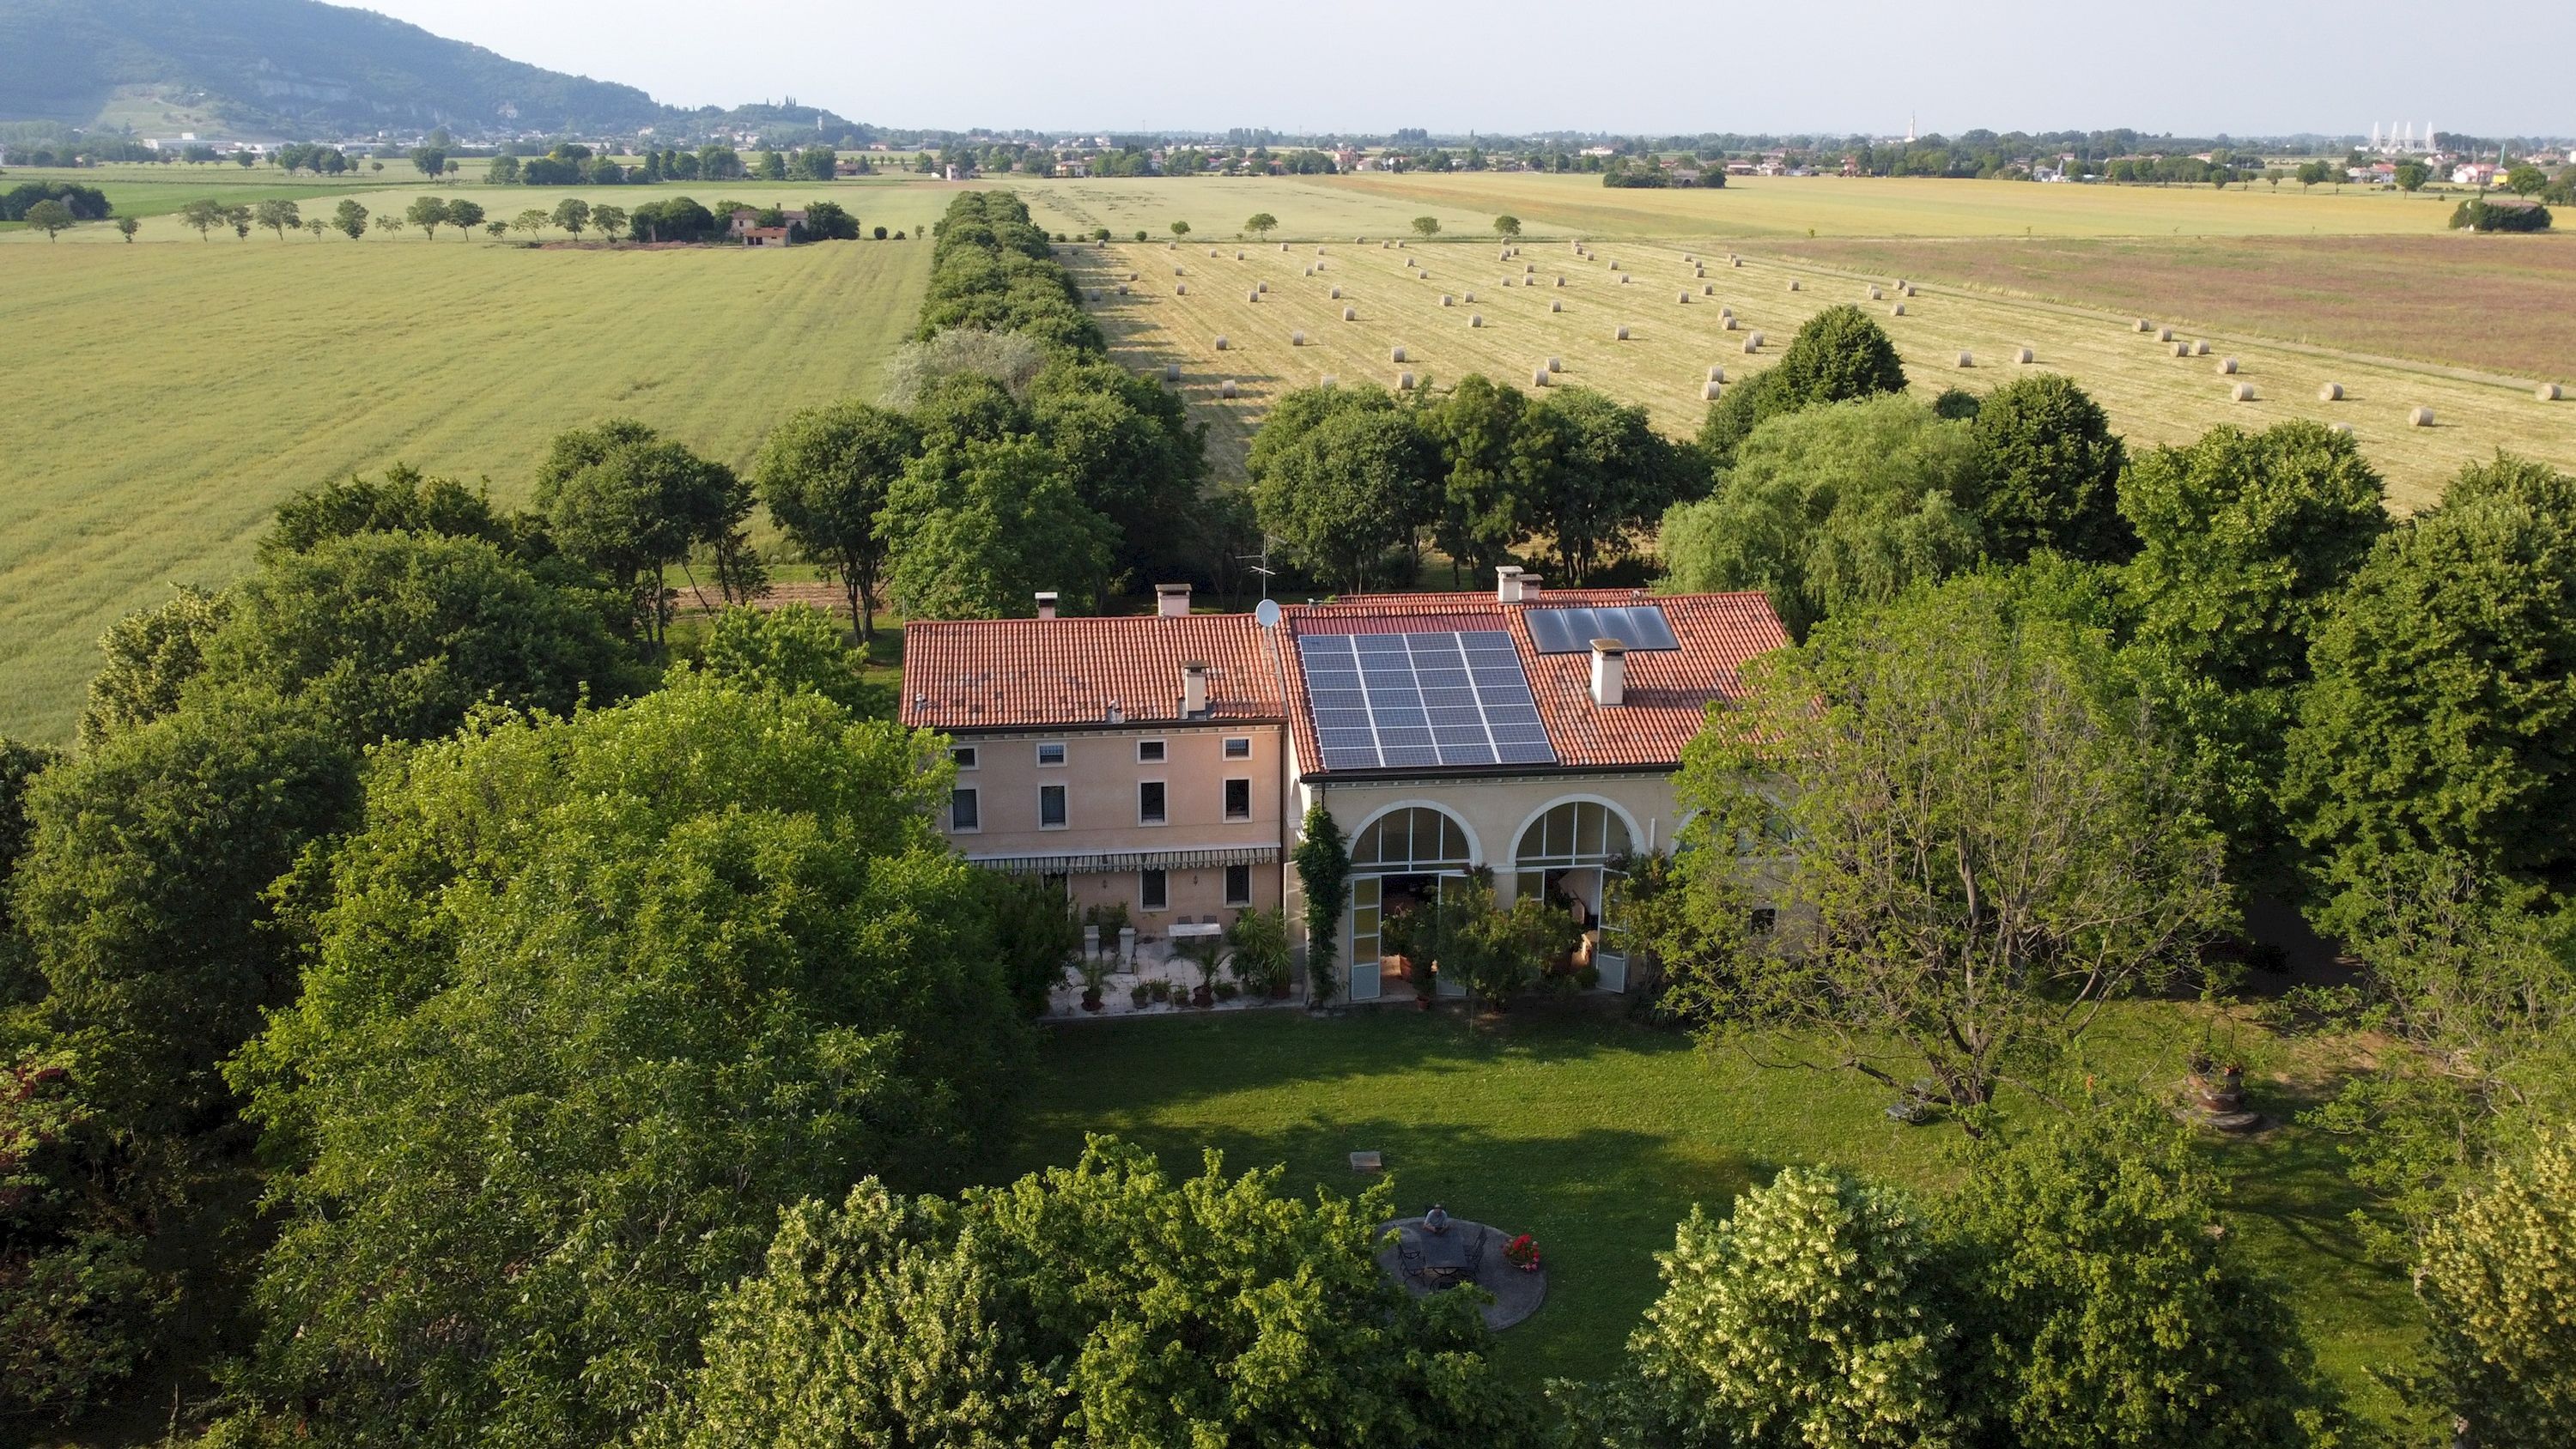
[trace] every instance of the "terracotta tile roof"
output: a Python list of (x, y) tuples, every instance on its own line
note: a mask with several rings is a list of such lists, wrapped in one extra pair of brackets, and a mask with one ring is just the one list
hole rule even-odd
[(1113, 703), (1127, 722), (1179, 722), (1183, 663), (1209, 664), (1209, 720), (1279, 720), (1285, 711), (1274, 654), (1251, 615), (1202, 613), (1181, 617), (1143, 616), (912, 622), (906, 627), (900, 720), (907, 726), (952, 731), (1106, 725)]
[[(1351, 595), (1327, 604), (1287, 608), (1281, 632), (1290, 656), (1284, 676), (1299, 759), (1309, 775), (1321, 775), (1321, 757), (1294, 644), (1301, 635), (1503, 629), (1512, 635), (1561, 769), (1677, 766), (1684, 745), (1698, 733), (1708, 703), (1741, 695), (1740, 665), (1789, 641), (1766, 597), (1758, 593), (1646, 596), (1633, 591), (1552, 589), (1525, 603), (1507, 604), (1483, 594)], [(1626, 654), (1623, 703), (1609, 708), (1595, 704), (1590, 695), (1591, 653), (1539, 654), (1521, 615), (1529, 608), (1636, 604), (1659, 604), (1681, 647), (1673, 650), (1631, 650)], [(1517, 774), (1529, 767), (1503, 767)]]

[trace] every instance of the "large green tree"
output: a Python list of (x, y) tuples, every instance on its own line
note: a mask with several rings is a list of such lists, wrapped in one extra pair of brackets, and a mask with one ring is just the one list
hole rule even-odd
[(1326, 386), (1295, 391), (1282, 397), (1253, 439), (1246, 465), (1262, 530), (1286, 543), (1299, 563), (1318, 577), (1355, 591), (1383, 581), (1383, 563), (1392, 552), (1412, 549), (1419, 527), (1433, 519), (1438, 455), (1418, 425), (1415, 415), (1383, 388)]
[(2501, 457), (2463, 470), (2440, 502), (2382, 537), (2313, 633), (2313, 682), (2302, 694), (2287, 751), (2287, 791), (2297, 803), (2298, 832), (2339, 881), (2365, 882), (2379, 858), (2431, 850), (2456, 852), (2485, 874), (2562, 891), (2576, 886), (2576, 844), (2566, 827), (2576, 816), (2576, 479), (2539, 464)]
[(1860, 1071), (1895, 1088), (1918, 1081), (1978, 1130), (2001, 1082), (2042, 1080), (2109, 999), (2168, 980), (2231, 915), (2219, 877), (2219, 841), (2196, 811), (2178, 752), (2102, 636), (2013, 575), (1980, 573), (1827, 621), (1803, 646), (1755, 661), (1749, 700), (1717, 710), (1686, 751), (1678, 785), (1694, 867), (1688, 887), (1725, 900), (1766, 898), (1781, 923), (1703, 985), (1714, 1033), (1793, 1028), (1771, 1036), (1773, 1049)]
[(700, 547), (717, 548), (732, 538), (751, 509), (751, 495), (731, 469), (705, 459), (635, 419), (618, 419), (557, 435), (535, 474), (535, 502), (557, 546), (569, 557), (601, 574), (630, 598), (632, 625), (649, 644), (660, 645), (673, 610), (666, 572)]
[(1721, 468), (1731, 463), (1743, 442), (1767, 419), (1807, 408), (1905, 391), (1906, 381), (1901, 361), (1883, 330), (1855, 305), (1839, 304), (1820, 311), (1801, 326), (1776, 366), (1726, 389), (1709, 408), (1697, 441), (1708, 458)]
[(1512, 465), (1519, 473), (1529, 529), (1549, 540), (1556, 577), (1564, 584), (1581, 587), (1600, 569), (1627, 556), (1662, 511), (1696, 492), (1694, 476), (1670, 443), (1653, 431), (1643, 408), (1618, 402), (1592, 388), (1551, 389), (1544, 401), (1528, 411), (1514, 437)]
[(371, 782), (364, 825), (334, 859), (303, 993), (233, 1067), (283, 1169), (274, 1190), (280, 1231), (256, 1286), (266, 1327), (246, 1388), (328, 1443), (598, 1445), (669, 1406), (696, 1354), (711, 1297), (758, 1267), (783, 1206), (874, 1174), (905, 1191), (951, 1186), (984, 1158), (1021, 1066), (1022, 1033), (972, 908), (971, 870), (930, 829), (930, 807), (947, 789), (944, 755), (892, 724), (855, 722), (831, 700), (683, 675), (665, 690), (612, 710), (506, 720), (415, 751)]
[(2576, 1324), (2567, 1307), (2576, 1300), (2576, 1130), (2563, 1122), (2540, 1132), (2526, 1150), (2504, 1159), (2452, 1215), (2434, 1227), (2414, 1277), (2429, 1318), (2428, 1371), (2410, 1386), (2419, 1400), (2454, 1416), (2455, 1443), (2477, 1449), (2576, 1443)]
[(2204, 811), (2229, 839), (2231, 880), (2245, 887), (2282, 871), (2286, 834), (2278, 791), (2298, 690), (2309, 678), (2309, 649), (2339, 607), (2343, 590), (2388, 527), (2383, 484), (2349, 436), (2300, 420), (2255, 433), (2222, 426), (2187, 446), (2158, 448), (2132, 458), (2120, 488), (2120, 508), (2141, 542), (2122, 579), (2132, 626), (2131, 655), (2192, 748)]
[(1967, 425), (1942, 419), (1921, 403), (1897, 396), (1802, 410), (1764, 423), (1746, 440), (1712, 498), (1673, 507), (1665, 516), (1660, 538), (1668, 586), (1681, 591), (1762, 590), (1795, 638), (1838, 609), (1888, 600), (1915, 582), (1940, 579), (1976, 563), (1982, 539), (1971, 504), (1981, 485), (1983, 457)]
[(1205, 423), (1191, 424), (1179, 393), (1117, 364), (1078, 355), (1058, 355), (1031, 382), (1027, 401), (1034, 431), (1060, 459), (1079, 498), (1114, 527), (1111, 572), (1146, 584), (1187, 567), (1177, 543), (1187, 537), (1205, 475)]
[(229, 598), (192, 587), (180, 587), (166, 603), (125, 615), (112, 625), (99, 644), (106, 659), (91, 681), (76, 732), (83, 749), (94, 749), (109, 736), (166, 715), (178, 707), (182, 689), (202, 671), (205, 646), (230, 615)]
[(1201, 1176), (1174, 1183), (1144, 1150), (1096, 1138), (1077, 1163), (967, 1194), (961, 1202), (902, 1198), (869, 1180), (833, 1208), (811, 1200), (786, 1214), (762, 1271), (723, 1299), (686, 1407), (655, 1441), (699, 1449), (754, 1443), (834, 1449), (881, 1445), (1223, 1445), (1262, 1449), (1527, 1443), (1527, 1412), (1491, 1364), (1491, 1336), (1463, 1296), (1414, 1297), (1376, 1265), (1377, 1225), (1394, 1213), (1386, 1189), (1300, 1201), (1286, 1192), (1279, 1167), (1228, 1179), (1212, 1152)]
[(1034, 437), (1019, 435), (930, 446), (893, 484), (881, 520), (892, 548), (891, 587), (896, 606), (911, 617), (994, 618), (1029, 615), (1039, 590), (1054, 590), (1077, 612), (1096, 608), (1115, 533), (1114, 526), (1082, 501), (1061, 459)]
[(1419, 417), (1424, 432), (1438, 447), (1442, 464), (1440, 511), (1432, 527), (1435, 544), (1457, 564), (1480, 574), (1510, 560), (1511, 551), (1530, 536), (1529, 462), (1543, 455), (1543, 449), (1525, 446), (1523, 431), (1529, 427), (1530, 399), (1519, 390), (1472, 373)]
[(841, 582), (860, 637), (871, 639), (888, 552), (880, 517), (893, 483), (901, 476), (917, 445), (918, 432), (904, 414), (852, 401), (792, 413), (775, 428), (764, 443), (751, 474), (760, 496), (788, 538), (812, 560), (831, 570)]
[(2110, 430), (2107, 415), (2082, 389), (2060, 374), (2044, 373), (2016, 379), (1982, 398), (1970, 428), (1984, 455), (1975, 504), (1990, 557), (2016, 563), (2042, 548), (2088, 562), (2119, 563), (2135, 551), (2135, 539), (2118, 510), (2118, 486), (2126, 458), (2124, 442)]

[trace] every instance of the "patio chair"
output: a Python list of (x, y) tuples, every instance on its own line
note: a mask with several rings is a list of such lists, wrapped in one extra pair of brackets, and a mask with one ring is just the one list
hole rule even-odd
[(1464, 1281), (1473, 1281), (1481, 1275), (1481, 1262), (1489, 1234), (1489, 1229), (1480, 1225), (1467, 1240), (1465, 1256), (1465, 1266), (1461, 1274)]
[(1418, 1279), (1422, 1276), (1424, 1267), (1423, 1255), (1418, 1249), (1400, 1243), (1398, 1247), (1399, 1260), (1406, 1277)]

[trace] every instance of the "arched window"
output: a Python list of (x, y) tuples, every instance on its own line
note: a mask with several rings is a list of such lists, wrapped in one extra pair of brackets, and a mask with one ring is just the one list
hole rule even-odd
[(1599, 865), (1632, 852), (1633, 842), (1623, 818), (1603, 804), (1587, 801), (1569, 801), (1553, 806), (1525, 829), (1515, 849), (1514, 864), (1519, 871), (1532, 871)]
[(1360, 834), (1350, 854), (1353, 868), (1380, 874), (1407, 874), (1466, 869), (1472, 862), (1468, 836), (1458, 822), (1437, 809), (1416, 806), (1395, 810), (1370, 823)]

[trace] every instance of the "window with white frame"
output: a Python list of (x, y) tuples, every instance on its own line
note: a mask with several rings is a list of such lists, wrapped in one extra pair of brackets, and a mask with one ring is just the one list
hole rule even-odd
[(1252, 740), (1248, 737), (1229, 737), (1223, 740), (1222, 757), (1231, 760), (1240, 760), (1252, 758)]
[(970, 787), (952, 788), (949, 812), (949, 827), (952, 833), (972, 833), (980, 830), (979, 791)]
[(1252, 781), (1248, 778), (1228, 778), (1223, 783), (1223, 808), (1224, 818), (1230, 821), (1250, 820), (1252, 816)]
[(1060, 784), (1040, 785), (1038, 792), (1039, 824), (1041, 829), (1059, 829), (1067, 827), (1067, 786)]
[(952, 760), (956, 769), (960, 771), (972, 771), (978, 768), (979, 759), (977, 746), (956, 746), (952, 750)]
[(1063, 742), (1041, 742), (1036, 745), (1036, 764), (1040, 767), (1063, 767), (1066, 763), (1066, 755), (1067, 745)]
[(1159, 825), (1167, 823), (1167, 787), (1165, 781), (1139, 781), (1138, 790), (1138, 823), (1142, 825)]
[(1167, 760), (1166, 741), (1158, 739), (1138, 741), (1136, 758), (1139, 764), (1158, 764)]

